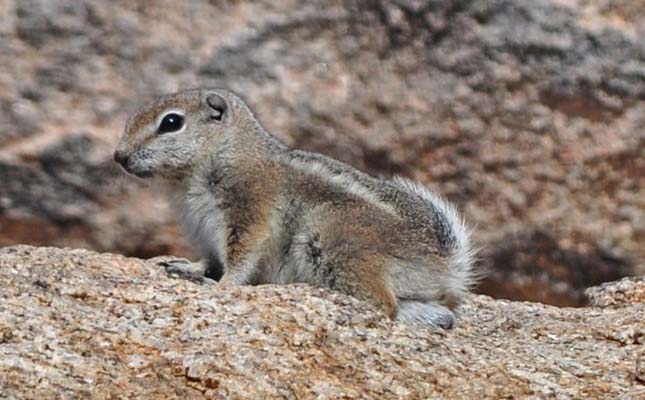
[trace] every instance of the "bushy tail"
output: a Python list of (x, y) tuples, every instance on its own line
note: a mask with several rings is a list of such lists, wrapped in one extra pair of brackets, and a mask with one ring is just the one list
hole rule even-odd
[(437, 234), (444, 237), (438, 238), (448, 246), (450, 254), (448, 258), (449, 274), (446, 283), (446, 291), (449, 296), (456, 299), (460, 299), (481, 279), (481, 274), (476, 272), (473, 267), (475, 260), (476, 250), (472, 248), (471, 241), (472, 230), (468, 227), (461, 216), (453, 205), (439, 195), (421, 185), (404, 178), (396, 177), (391, 182), (401, 189), (416, 196), (427, 205), (430, 212), (438, 214), (445, 219), (446, 224), (442, 224), (442, 228)]

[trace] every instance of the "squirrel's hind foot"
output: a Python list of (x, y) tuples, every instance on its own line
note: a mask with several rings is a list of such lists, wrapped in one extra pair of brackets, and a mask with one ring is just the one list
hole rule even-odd
[(455, 317), (452, 311), (445, 307), (433, 302), (425, 302), (409, 300), (399, 300), (396, 320), (416, 324), (446, 329), (452, 329), (455, 324)]

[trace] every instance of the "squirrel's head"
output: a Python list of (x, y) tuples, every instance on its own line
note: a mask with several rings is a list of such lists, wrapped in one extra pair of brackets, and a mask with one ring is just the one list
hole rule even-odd
[(218, 148), (242, 126), (246, 120), (253, 120), (251, 112), (238, 96), (229, 91), (221, 89), (192, 89), (161, 97), (143, 106), (128, 120), (124, 134), (115, 151), (114, 158), (128, 172), (142, 178), (157, 177), (173, 180), (180, 180), (189, 175), (202, 158)]

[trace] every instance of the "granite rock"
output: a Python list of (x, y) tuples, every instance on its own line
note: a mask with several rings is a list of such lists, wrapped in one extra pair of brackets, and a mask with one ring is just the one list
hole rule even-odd
[(480, 266), (491, 271), (481, 290), (494, 296), (570, 305), (585, 305), (585, 288), (628, 275), (645, 273), (645, 174), (645, 7), (642, 0), (425, 0), (403, 1), (365, 0), (195, 1), (8, 0), (0, 2), (0, 57), (0, 71), (0, 245), (29, 244), (81, 247), (142, 257), (169, 254), (192, 256), (176, 227), (171, 210), (146, 185), (121, 177), (110, 156), (129, 112), (152, 96), (193, 86), (227, 86), (245, 97), (268, 129), (293, 146), (325, 153), (377, 175), (401, 174), (423, 182), (457, 203), (476, 230), (476, 240), (482, 248)]
[[(645, 394), (642, 363), (645, 356), (645, 307), (642, 284), (633, 287), (635, 295), (624, 299), (620, 308), (608, 307), (559, 308), (536, 303), (495, 300), (483, 295), (470, 295), (460, 310), (457, 328), (448, 332), (397, 324), (367, 305), (347, 296), (302, 285), (220, 288), (215, 285), (201, 285), (167, 276), (157, 259), (148, 261), (82, 250), (19, 246), (0, 249), (0, 398), (383, 398), (387, 399), (450, 398), (642, 398)], [(611, 298), (626, 282), (617, 282), (594, 290)]]
[(632, 304), (641, 303), (645, 303), (645, 277), (641, 276), (635, 277), (628, 277), (616, 282), (605, 283), (597, 287), (593, 287), (586, 290), (586, 294), (590, 301), (590, 305), (597, 307), (621, 307)]

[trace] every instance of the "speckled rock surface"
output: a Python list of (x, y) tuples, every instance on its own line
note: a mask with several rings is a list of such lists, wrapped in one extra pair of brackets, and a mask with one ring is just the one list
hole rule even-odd
[[(645, 346), (645, 305), (640, 297), (619, 308), (559, 308), (538, 304), (503, 301), (472, 295), (462, 310), (457, 329), (447, 332), (395, 324), (363, 303), (341, 295), (304, 286), (218, 288), (168, 277), (154, 262), (77, 250), (20, 246), (0, 250), (0, 397), (17, 398), (152, 398), (412, 398), (634, 398), (645, 397), (642, 368)], [(612, 284), (600, 289), (612, 294)]]
[(424, 182), (456, 203), (476, 229), (476, 239), (484, 248), (481, 263), (492, 271), (480, 290), (493, 296), (570, 305), (584, 305), (584, 288), (645, 270), (645, 187), (645, 2), (641, 0), (280, 0), (262, 1), (4, 0), (0, 2), (0, 58), (0, 89), (0, 246), (25, 243), (89, 248), (146, 258), (162, 254), (191, 255), (176, 228), (172, 213), (155, 193), (122, 177), (110, 158), (128, 114), (152, 96), (186, 87), (227, 86), (243, 95), (269, 130), (295, 147), (319, 151), (378, 175), (400, 174)]
[(589, 299), (591, 305), (597, 307), (620, 307), (631, 304), (640, 303), (645, 303), (645, 277), (640, 276), (638, 277), (628, 277), (616, 282), (605, 283), (597, 287), (593, 287), (586, 290), (586, 294)]

